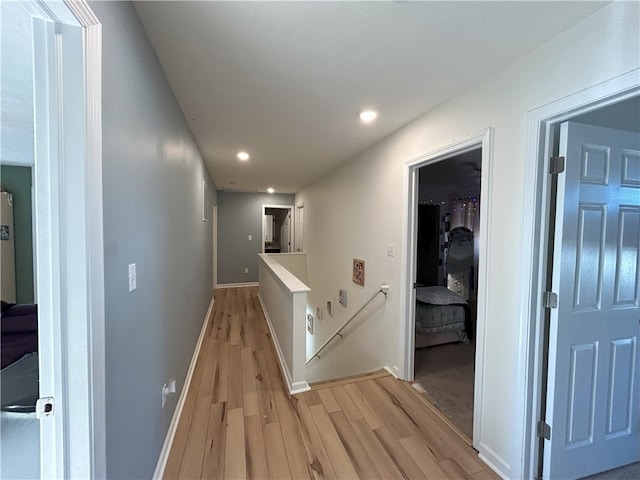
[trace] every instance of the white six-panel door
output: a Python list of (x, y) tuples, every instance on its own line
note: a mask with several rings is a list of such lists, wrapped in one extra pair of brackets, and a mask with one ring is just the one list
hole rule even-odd
[(553, 291), (558, 294), (558, 307), (552, 310), (549, 345), (549, 365), (546, 421), (551, 427), (551, 438), (544, 443), (544, 477), (552, 479), (578, 478), (640, 460), (640, 415), (638, 338), (640, 331), (639, 292), (640, 278), (640, 134), (568, 122), (561, 125), (560, 154), (566, 157), (566, 172), (559, 174), (553, 271)]

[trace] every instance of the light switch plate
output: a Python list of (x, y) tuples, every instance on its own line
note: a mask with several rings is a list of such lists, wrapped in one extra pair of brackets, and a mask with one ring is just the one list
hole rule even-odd
[(129, 291), (130, 292), (134, 291), (137, 287), (137, 278), (136, 265), (135, 263), (128, 265)]
[(347, 290), (343, 289), (340, 289), (339, 292), (339, 303), (345, 307), (347, 307)]
[(251, 241), (252, 241), (252, 235), (248, 235), (248, 240)]
[(310, 334), (313, 335), (313, 315), (309, 314), (307, 316), (307, 329)]
[(387, 244), (387, 256), (391, 257), (395, 257), (396, 254), (395, 249), (395, 245), (393, 244)]

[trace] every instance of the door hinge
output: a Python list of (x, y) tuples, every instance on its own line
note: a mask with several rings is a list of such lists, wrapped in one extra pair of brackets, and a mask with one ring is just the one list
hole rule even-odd
[(548, 291), (544, 291), (546, 292), (543, 292), (543, 307), (546, 308), (557, 308), (558, 301), (558, 297), (556, 293)]
[(565, 156), (551, 156), (550, 159), (550, 163), (549, 174), (558, 174), (564, 172), (565, 168)]
[(540, 420), (537, 424), (537, 436), (543, 438), (547, 440), (550, 440), (551, 434), (551, 427), (544, 421)]
[(40, 419), (46, 417), (54, 415), (54, 397), (45, 397), (43, 398), (39, 398), (36, 402), (35, 408), (36, 418)]

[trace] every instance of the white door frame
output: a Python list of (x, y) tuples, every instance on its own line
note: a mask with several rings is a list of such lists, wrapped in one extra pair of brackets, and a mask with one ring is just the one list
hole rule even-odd
[[(280, 205), (264, 204), (262, 205), (261, 242), (262, 246), (261, 247), (261, 253), (265, 253), (265, 243), (264, 239), (265, 237), (264, 218), (266, 214), (266, 208), (275, 208), (280, 209), (289, 210), (290, 214), (290, 218), (293, 219), (293, 211), (294, 205)], [(293, 229), (291, 229), (289, 241), (290, 245), (293, 245)]]
[(539, 443), (535, 428), (540, 415), (543, 378), (545, 374), (542, 370), (543, 361), (544, 309), (542, 305), (542, 297), (545, 286), (545, 277), (548, 266), (549, 211), (550, 185), (548, 172), (549, 168), (549, 157), (553, 155), (554, 126), (573, 117), (637, 96), (640, 92), (640, 68), (563, 98), (527, 113), (527, 153), (525, 171), (531, 174), (532, 181), (528, 182), (524, 197), (521, 241), (523, 256), (520, 268), (521, 302), (520, 357), (518, 370), (522, 375), (520, 384), (526, 385), (522, 401), (524, 442), (523, 461), (523, 475), (529, 479), (537, 476), (537, 461), (539, 453)]
[[(303, 202), (296, 203), (295, 208), (295, 216), (292, 216), (293, 226), (293, 232), (292, 234), (294, 239), (293, 246), (293, 252), (304, 253), (304, 213), (303, 214), (302, 222), (300, 222), (300, 218), (299, 210), (302, 210), (304, 212), (305, 206), (304, 200)], [(299, 244), (302, 244), (302, 248), (298, 252)]]
[(474, 421), (473, 429), (474, 445), (477, 449), (476, 440), (481, 438), (481, 430), (484, 369), (484, 347), (486, 308), (486, 293), (488, 281), (488, 263), (490, 235), (490, 225), (489, 210), (492, 192), (491, 185), (492, 129), (488, 128), (439, 149), (421, 155), (404, 163), (404, 195), (405, 201), (403, 209), (403, 246), (401, 298), (401, 312), (399, 325), (400, 355), (398, 367), (401, 378), (410, 381), (414, 379), (415, 313), (415, 290), (413, 286), (416, 276), (417, 238), (417, 218), (419, 187), (418, 170), (423, 167), (472, 150), (482, 149), (479, 250), (477, 324), (476, 331), (476, 356), (474, 390)]
[(218, 249), (217, 245), (218, 221), (218, 211), (217, 204), (213, 202), (212, 209), (212, 273), (212, 278), (213, 290), (215, 290), (217, 283), (217, 261)]
[(48, 372), (40, 378), (40, 397), (54, 398), (54, 414), (41, 419), (41, 478), (106, 478), (105, 413), (104, 293), (102, 197), (101, 25), (84, 0), (68, 0), (64, 2), (22, 2), (34, 18), (35, 128), (35, 171), (36, 239), (38, 250), (39, 348), (46, 360), (40, 362), (40, 370)]

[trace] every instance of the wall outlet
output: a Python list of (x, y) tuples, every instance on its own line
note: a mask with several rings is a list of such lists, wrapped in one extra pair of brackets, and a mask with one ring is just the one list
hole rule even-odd
[(167, 396), (176, 392), (176, 383), (175, 379), (169, 379), (168, 381), (163, 384), (162, 391), (162, 408), (164, 408), (166, 404)]
[(310, 334), (313, 335), (313, 316), (312, 314), (308, 314), (307, 317), (307, 329)]
[(247, 274), (249, 273), (249, 271), (248, 267), (245, 267), (244, 269), (244, 273)]
[(328, 300), (326, 303), (326, 308), (329, 315), (332, 316), (333, 314), (333, 306), (332, 301)]
[(322, 320), (322, 309), (319, 305), (317, 308), (316, 306), (316, 317), (318, 320)]
[(347, 290), (343, 289), (340, 289), (339, 292), (339, 303), (341, 304), (345, 307), (347, 307)]

